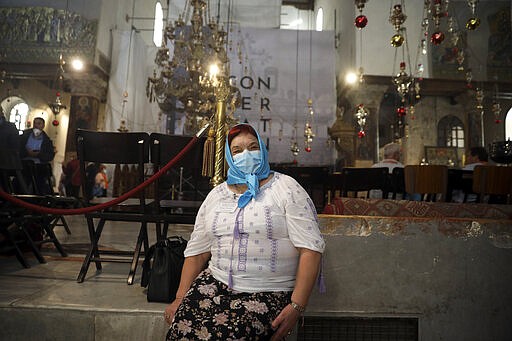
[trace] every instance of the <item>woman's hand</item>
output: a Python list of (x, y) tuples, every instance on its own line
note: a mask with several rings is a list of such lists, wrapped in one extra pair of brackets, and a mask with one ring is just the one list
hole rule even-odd
[(298, 310), (294, 309), (289, 303), (280, 313), (272, 323), (272, 329), (275, 331), (270, 341), (279, 341), (284, 339), (292, 333), (294, 329), (301, 314)]
[(174, 318), (176, 312), (183, 299), (183, 297), (176, 297), (176, 298), (172, 303), (167, 306), (164, 312), (164, 318), (166, 322), (170, 325), (172, 322)]

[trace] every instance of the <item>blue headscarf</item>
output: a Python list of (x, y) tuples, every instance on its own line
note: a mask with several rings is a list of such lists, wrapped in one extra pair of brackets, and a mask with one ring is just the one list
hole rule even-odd
[(247, 124), (240, 124), (233, 127), (232, 129), (242, 126), (248, 126), (250, 131), (254, 132), (258, 140), (261, 154), (261, 162), (255, 172), (256, 173), (247, 174), (240, 171), (235, 165), (232, 157), (228, 138), (226, 138), (225, 157), (229, 167), (227, 174), (227, 184), (243, 184), (247, 185), (247, 189), (238, 200), (238, 207), (241, 208), (245, 207), (259, 192), (259, 181), (268, 177), (270, 173), (270, 167), (268, 161), (268, 153), (264, 143), (254, 128)]

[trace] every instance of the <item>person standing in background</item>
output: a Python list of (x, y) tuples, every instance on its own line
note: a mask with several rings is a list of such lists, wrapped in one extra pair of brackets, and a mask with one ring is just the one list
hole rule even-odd
[(18, 130), (14, 124), (8, 121), (4, 115), (3, 108), (0, 107), (0, 147), (5, 148), (14, 149), (18, 149), (20, 139)]
[(25, 129), (21, 138), (21, 142), (20, 155), (22, 159), (28, 159), (33, 160), (36, 164), (41, 163), (48, 163), (52, 161), (55, 155), (55, 152), (53, 144), (51, 140), (44, 130), (45, 124), (45, 120), (40, 117), (35, 117), (33, 123), (33, 128)]
[(21, 137), (20, 146), (20, 157), (24, 160), (30, 160), (34, 162), (37, 170), (34, 175), (39, 194), (44, 195), (53, 193), (50, 180), (51, 174), (51, 168), (37, 166), (41, 164), (50, 164), (55, 155), (55, 152), (53, 144), (51, 140), (44, 130), (45, 124), (45, 120), (41, 117), (36, 117), (33, 121), (33, 128), (25, 129)]
[(77, 158), (75, 153), (73, 153), (70, 160), (67, 163), (62, 165), (62, 172), (64, 175), (64, 180), (65, 192), (67, 196), (71, 196), (77, 198), (79, 197), (79, 194), (81, 182), (79, 166), (79, 161)]

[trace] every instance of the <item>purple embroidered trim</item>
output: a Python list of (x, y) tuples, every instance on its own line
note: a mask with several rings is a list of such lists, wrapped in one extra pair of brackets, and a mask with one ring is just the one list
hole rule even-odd
[(270, 241), (273, 237), (273, 226), (272, 222), (271, 211), (270, 207), (266, 206), (264, 207), (264, 211), (266, 230), (267, 237)]
[(276, 272), (276, 268), (277, 264), (276, 263), (278, 251), (278, 241), (274, 239), (275, 240), (271, 240), (271, 255), (270, 264), (271, 272)]
[(271, 208), (265, 205), (264, 210), (265, 222), (266, 228), (266, 232), (268, 240), (270, 240), (271, 248), (270, 263), (270, 267), (272, 272), (276, 272), (277, 260), (278, 248), (278, 244), (277, 240), (273, 239), (273, 225), (271, 213)]

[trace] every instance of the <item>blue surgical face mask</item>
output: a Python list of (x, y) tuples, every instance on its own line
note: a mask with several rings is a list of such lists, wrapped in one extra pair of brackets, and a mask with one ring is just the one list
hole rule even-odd
[(235, 166), (242, 172), (247, 174), (254, 173), (261, 163), (261, 154), (260, 150), (249, 151), (246, 149), (241, 153), (237, 154), (233, 156), (233, 161)]

